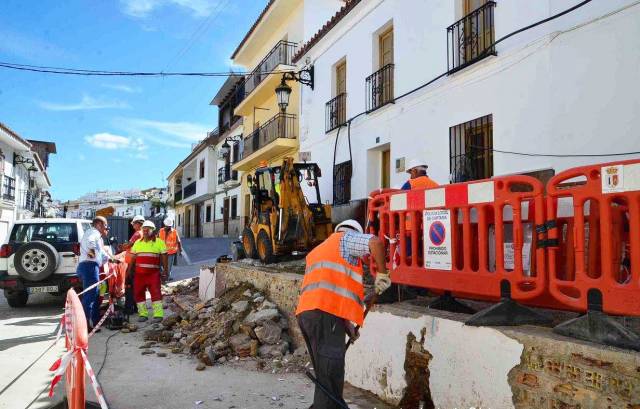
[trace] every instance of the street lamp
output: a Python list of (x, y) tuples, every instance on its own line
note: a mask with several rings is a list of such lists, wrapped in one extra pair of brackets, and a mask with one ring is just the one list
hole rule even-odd
[(230, 154), (231, 149), (231, 145), (230, 147), (229, 141), (234, 142), (236, 142), (240, 140), (240, 136), (235, 136), (231, 137), (226, 137), (224, 142), (221, 146), (220, 149), (220, 153), (225, 157)]
[(290, 80), (299, 82), (304, 85), (308, 85), (313, 91), (314, 87), (314, 67), (312, 66), (307, 69), (303, 69), (298, 72), (285, 72), (282, 77), (281, 82), (275, 90), (278, 104), (282, 112), (285, 112), (289, 103), (290, 96), (292, 91), (291, 87), (286, 84)]

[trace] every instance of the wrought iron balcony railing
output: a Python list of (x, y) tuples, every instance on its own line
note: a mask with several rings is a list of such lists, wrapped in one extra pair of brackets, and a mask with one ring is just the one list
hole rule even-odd
[(176, 191), (174, 195), (174, 203), (176, 203), (182, 200), (183, 194), (181, 189)]
[(325, 114), (326, 112), (326, 119), (325, 130), (327, 133), (333, 130), (346, 123), (346, 93), (341, 93), (326, 103)]
[(292, 58), (296, 51), (297, 46), (295, 43), (281, 40), (274, 47), (249, 75), (244, 79), (244, 93), (243, 98), (250, 94), (269, 74), (272, 71), (280, 64), (288, 65), (292, 65)]
[(236, 181), (238, 180), (238, 172), (236, 171), (232, 171), (231, 168), (230, 164), (225, 166), (218, 169), (218, 184), (220, 185), (226, 183), (224, 182), (233, 181), (231, 180)]
[(196, 194), (196, 180), (188, 185), (183, 189), (183, 198), (186, 199)]
[(394, 103), (394, 64), (388, 64), (366, 78), (366, 106), (367, 112), (373, 111), (389, 103)]
[(467, 15), (447, 28), (447, 53), (448, 73), (450, 74), (466, 67), (478, 61), (491, 55), (497, 55), (493, 44), (495, 40), (494, 19), (494, 10), (496, 3), (493, 1), (488, 1), (482, 6)]
[(293, 114), (279, 113), (273, 117), (258, 129), (253, 132), (250, 136), (244, 139), (244, 147), (242, 155), (243, 159), (262, 148), (268, 145), (277, 139), (282, 138), (289, 139), (293, 139), (297, 138), (297, 117)]

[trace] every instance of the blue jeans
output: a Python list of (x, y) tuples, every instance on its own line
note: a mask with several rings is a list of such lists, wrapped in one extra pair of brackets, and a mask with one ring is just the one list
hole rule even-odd
[(168, 270), (167, 276), (169, 277), (171, 276), (172, 268), (176, 259), (178, 255), (177, 253), (173, 254), (168, 254)]
[[(87, 321), (91, 327), (95, 326), (99, 321), (100, 317), (99, 304), (99, 288), (95, 286), (95, 288), (87, 292), (82, 295), (82, 304)], [(90, 261), (84, 261), (79, 263), (77, 269), (77, 275), (81, 278), (83, 285), (83, 289), (87, 288), (99, 281), (99, 266), (96, 262)]]

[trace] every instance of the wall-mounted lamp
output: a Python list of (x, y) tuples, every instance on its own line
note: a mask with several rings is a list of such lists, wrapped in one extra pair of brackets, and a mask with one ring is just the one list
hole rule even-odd
[(292, 91), (291, 87), (287, 85), (287, 81), (295, 81), (308, 86), (313, 90), (314, 88), (314, 68), (312, 65), (310, 68), (301, 70), (297, 72), (284, 72), (280, 84), (275, 90), (277, 98), (278, 104), (282, 112), (285, 112), (289, 103), (289, 99)]
[(226, 137), (224, 143), (221, 145), (220, 150), (221, 154), (226, 157), (230, 153), (231, 147), (229, 143), (229, 141), (234, 142), (241, 140), (241, 136), (235, 136), (231, 137)]

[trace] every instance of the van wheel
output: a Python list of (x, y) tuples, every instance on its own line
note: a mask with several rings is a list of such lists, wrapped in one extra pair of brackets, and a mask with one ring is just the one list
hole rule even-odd
[(26, 306), (28, 299), (29, 294), (24, 290), (10, 290), (4, 289), (4, 295), (10, 307), (15, 308), (20, 308)]
[(265, 230), (261, 230), (258, 235), (257, 240), (257, 247), (260, 260), (266, 264), (274, 263), (275, 259), (273, 252), (273, 247), (271, 239)]
[(256, 259), (258, 258), (258, 253), (256, 247), (256, 243), (253, 232), (249, 227), (245, 227), (243, 231), (242, 237), (242, 241), (245, 254), (247, 258)]

